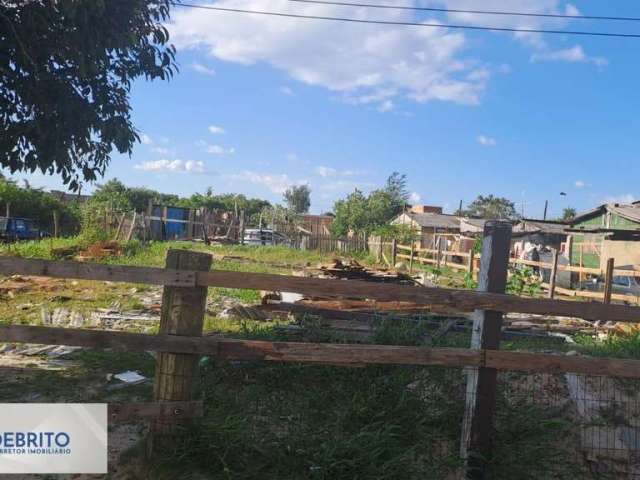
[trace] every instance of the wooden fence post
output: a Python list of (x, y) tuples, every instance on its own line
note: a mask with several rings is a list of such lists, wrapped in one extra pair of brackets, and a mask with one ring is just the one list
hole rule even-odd
[(558, 250), (553, 248), (552, 267), (550, 275), (549, 298), (553, 299), (555, 294), (556, 282), (557, 271), (558, 263)]
[[(186, 336), (201, 336), (206, 306), (207, 287), (184, 287), (164, 286), (159, 334)], [(199, 359), (198, 355), (166, 353), (158, 352), (156, 359), (154, 397), (154, 401), (185, 401), (192, 400), (194, 383)], [(166, 259), (166, 269), (209, 271), (213, 260), (210, 254), (181, 250), (169, 250)], [(182, 426), (173, 417), (161, 417), (152, 422), (148, 447), (150, 452), (174, 440), (170, 436), (179, 433)]]
[(442, 249), (441, 244), (442, 246), (442, 237), (438, 237), (437, 246), (437, 253), (436, 268), (439, 270), (441, 267), (441, 263)]
[(612, 291), (612, 284), (614, 267), (614, 263), (615, 259), (610, 257), (607, 261), (605, 276), (604, 295), (603, 302), (607, 304), (611, 303)]
[(412, 241), (411, 246), (410, 256), (409, 267), (409, 273), (412, 273), (413, 267), (414, 249), (414, 244)]
[[(490, 458), (493, 435), (497, 380), (497, 370), (489, 368), (467, 368), (466, 405), (461, 438), (461, 455), (465, 462), (466, 478), (475, 479), (486, 479), (486, 460)], [(477, 291), (495, 293), (504, 293), (506, 285), (510, 250), (511, 224), (503, 221), (487, 221), (484, 228), (484, 238)], [(475, 310), (471, 344), (471, 349), (498, 350), (501, 336), (502, 312), (487, 310)]]
[(392, 268), (395, 268), (395, 266), (397, 262), (397, 241), (394, 237), (392, 240), (391, 247), (391, 258)]
[(60, 233), (59, 228), (59, 214), (58, 210), (53, 209), (53, 237), (57, 239)]
[(475, 253), (473, 249), (471, 249), (469, 253), (468, 262), (468, 272), (471, 278), (472, 280), (474, 276), (474, 271)]

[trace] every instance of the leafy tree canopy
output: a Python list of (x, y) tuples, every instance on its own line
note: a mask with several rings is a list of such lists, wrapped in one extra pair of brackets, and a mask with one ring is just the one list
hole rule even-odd
[(403, 211), (405, 205), (408, 199), (406, 176), (395, 172), (388, 177), (384, 188), (374, 190), (367, 196), (357, 189), (344, 199), (335, 202), (334, 207), (335, 218), (331, 228), (335, 235), (345, 235), (350, 231), (358, 233), (365, 232), (369, 233), (386, 224)]
[(514, 203), (503, 197), (496, 197), (493, 195), (484, 196), (480, 194), (463, 212), (465, 216), (475, 217), (487, 219), (512, 220), (519, 218)]
[(283, 198), (290, 210), (296, 213), (308, 213), (311, 203), (310, 197), (311, 191), (308, 185), (304, 184), (304, 185), (295, 186), (295, 185), (287, 189), (283, 194)]
[(58, 174), (71, 190), (78, 190), (82, 180), (91, 181), (104, 174), (113, 150), (130, 154), (139, 137), (131, 121), (129, 95), (132, 82), (138, 77), (168, 79), (177, 71), (174, 46), (168, 44), (168, 32), (161, 22), (168, 20), (171, 0), (129, 0), (125, 1), (71, 0), (0, 1), (0, 165), (13, 172), (24, 171)]
[(563, 209), (563, 213), (561, 218), (559, 219), (562, 221), (568, 222), (573, 220), (577, 215), (576, 209), (569, 207)]

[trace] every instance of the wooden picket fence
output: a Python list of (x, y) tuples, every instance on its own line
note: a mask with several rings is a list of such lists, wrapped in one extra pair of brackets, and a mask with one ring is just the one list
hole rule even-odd
[[(463, 428), (463, 452), (481, 452), (471, 469), (475, 472), (490, 447), (489, 435), (495, 403), (495, 373), (506, 370), (554, 373), (568, 372), (640, 379), (640, 361), (549, 354), (499, 351), (502, 312), (568, 316), (601, 321), (640, 322), (640, 308), (633, 306), (518, 297), (504, 293), (509, 255), (510, 225), (503, 222), (487, 222), (478, 291), (384, 284), (353, 280), (343, 281), (269, 274), (211, 270), (211, 255), (183, 250), (169, 250), (165, 268), (108, 265), (68, 261), (53, 261), (0, 256), (0, 275), (17, 274), (61, 278), (164, 285), (163, 304), (159, 335), (94, 330), (17, 325), (0, 325), (0, 341), (77, 346), (125, 351), (158, 351), (154, 388), (154, 403), (132, 407), (120, 416), (125, 417), (135, 414), (152, 417), (152, 438), (171, 438), (177, 431), (182, 419), (202, 414), (202, 404), (192, 396), (199, 356), (208, 356), (219, 360), (285, 362), (302, 362), (343, 366), (375, 364), (437, 366), (467, 369), (468, 387), (483, 393), (474, 396), (467, 408)], [(361, 298), (384, 301), (405, 301), (427, 306), (443, 306), (461, 312), (477, 311), (471, 349), (348, 344), (334, 344), (237, 340), (214, 336), (201, 336), (208, 287), (219, 287), (290, 292), (311, 296)]]

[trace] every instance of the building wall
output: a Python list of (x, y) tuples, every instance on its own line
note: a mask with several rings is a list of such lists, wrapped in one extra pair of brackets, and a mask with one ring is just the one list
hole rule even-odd
[(605, 240), (602, 246), (602, 254), (600, 258), (600, 268), (604, 270), (606, 267), (607, 258), (615, 258), (615, 265), (619, 267), (623, 266), (632, 265), (636, 266), (640, 265), (640, 242), (635, 241)]

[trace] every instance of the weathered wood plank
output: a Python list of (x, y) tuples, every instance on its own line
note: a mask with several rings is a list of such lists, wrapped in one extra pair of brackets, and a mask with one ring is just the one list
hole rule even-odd
[(519, 352), (492, 351), (486, 350), (484, 354), (484, 365), (500, 370), (512, 370), (529, 372), (552, 373), (563, 373), (567, 372), (594, 375), (630, 378), (640, 378), (640, 361), (608, 358), (543, 354)]
[(55, 261), (36, 259), (25, 259), (17, 257), (0, 256), (0, 274), (7, 275), (14, 274), (62, 278), (124, 282), (147, 284), (192, 287), (196, 285), (196, 277), (195, 272), (149, 267), (107, 265), (95, 263), (70, 261)]
[(456, 289), (449, 289), (433, 287), (417, 287), (374, 283), (356, 280), (338, 281), (327, 279), (292, 277), (272, 274), (212, 271), (198, 273), (198, 284), (220, 287), (268, 290), (292, 292), (313, 296), (331, 296), (375, 299), (385, 301), (405, 301), (420, 304), (446, 306), (458, 312), (469, 312), (479, 309), (524, 313), (569, 316), (593, 320), (635, 322), (640, 322), (640, 308), (626, 305), (605, 305), (594, 302), (577, 302), (561, 300), (525, 298), (512, 295)]
[(212, 336), (198, 337), (188, 337), (169, 335), (154, 335), (120, 332), (16, 325), (0, 326), (0, 341), (79, 346), (90, 348), (129, 351), (164, 351), (197, 354), (223, 360), (245, 360), (324, 363), (338, 365), (388, 364), (405, 365), (443, 366), (452, 368), (484, 366), (501, 370), (512, 370), (554, 373), (568, 372), (636, 378), (640, 378), (640, 360), (624, 360), (618, 359), (499, 351), (392, 346), (253, 341), (235, 340)]
[(594, 302), (577, 302), (562, 300), (524, 298), (511, 295), (472, 291), (468, 290), (382, 284), (355, 280), (341, 281), (330, 279), (307, 278), (270, 274), (224, 271), (194, 272), (145, 267), (119, 266), (67, 261), (55, 262), (44, 260), (23, 259), (15, 257), (0, 257), (0, 273), (47, 276), (61, 278), (119, 281), (137, 283), (179, 286), (205, 286), (292, 292), (313, 296), (364, 298), (386, 301), (405, 301), (419, 304), (445, 306), (460, 312), (469, 312), (479, 309), (509, 312), (569, 316), (593, 320), (631, 322), (640, 323), (640, 308), (626, 305), (606, 305)]

